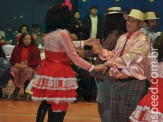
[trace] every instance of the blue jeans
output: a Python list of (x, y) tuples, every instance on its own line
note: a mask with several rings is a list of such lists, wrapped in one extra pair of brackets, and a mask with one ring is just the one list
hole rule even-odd
[(112, 83), (108, 81), (99, 81), (98, 84), (98, 91), (97, 95), (98, 107), (98, 111), (100, 115), (101, 121), (104, 122), (109, 122), (110, 106), (111, 102), (111, 98), (113, 83)]

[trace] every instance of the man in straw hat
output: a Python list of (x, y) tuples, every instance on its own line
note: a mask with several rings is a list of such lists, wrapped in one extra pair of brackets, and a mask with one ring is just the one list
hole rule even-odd
[(122, 12), (121, 7), (111, 7), (108, 9), (108, 13), (106, 13), (103, 15), (110, 14), (120, 14), (121, 12), (121, 14), (126, 12)]
[[(126, 22), (123, 16), (123, 13), (125, 13), (121, 11), (121, 7), (110, 7), (105, 15), (104, 20), (102, 31), (101, 39), (102, 47), (106, 49), (111, 51), (112, 50), (115, 48), (117, 41), (117, 40), (122, 34), (126, 33), (126, 28), (125, 24)], [(112, 82), (116, 81), (115, 80), (114, 78), (109, 75), (109, 69), (104, 73), (106, 74), (102, 74), (102, 72), (91, 72), (90, 75), (97, 78), (98, 84), (97, 100), (98, 102), (98, 110), (101, 120), (101, 122), (109, 122), (109, 118), (110, 110), (111, 96), (113, 84)], [(97, 57), (95, 63), (95, 65), (105, 63), (99, 57)]]
[(114, 50), (112, 51), (108, 51), (107, 49), (103, 49), (99, 42), (92, 44), (94, 52), (99, 53), (99, 57), (103, 60), (105, 61), (105, 63), (99, 65), (104, 65), (110, 69), (108, 74), (116, 79), (113, 86), (111, 98), (111, 106), (110, 117), (109, 121), (112, 122), (130, 122), (129, 117), (136, 107), (138, 103), (143, 96), (145, 91), (146, 86), (146, 82), (145, 81), (146, 77), (144, 72), (145, 66), (145, 61), (149, 53), (150, 49), (150, 39), (140, 30), (142, 26), (146, 26), (146, 23), (143, 21), (144, 17), (144, 13), (139, 10), (133, 8), (129, 14), (130, 15), (123, 15), (126, 20), (127, 33), (123, 34), (118, 40)]
[(152, 44), (156, 38), (162, 33), (160, 32), (155, 32), (155, 28), (157, 24), (157, 19), (160, 19), (156, 17), (155, 12), (147, 12), (146, 14), (145, 12), (144, 20), (147, 24), (147, 26), (142, 28), (141, 31), (143, 32), (150, 38), (151, 42)]

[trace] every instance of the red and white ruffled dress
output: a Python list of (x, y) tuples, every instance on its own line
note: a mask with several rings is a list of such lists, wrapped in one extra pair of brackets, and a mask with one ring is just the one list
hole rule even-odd
[(76, 52), (74, 47), (81, 47), (83, 44), (83, 42), (79, 42), (73, 43), (69, 33), (67, 30), (59, 29), (55, 31), (45, 35), (44, 43), (45, 49), (45, 59), (43, 59), (37, 71), (37, 75), (35, 77), (32, 81), (33, 85), (31, 89), (32, 95), (32, 99), (35, 100), (46, 100), (51, 106), (52, 110), (56, 112), (59, 111), (67, 111), (68, 107), (68, 103), (76, 100), (76, 90), (78, 86), (75, 76), (74, 72), (71, 67), (71, 61), (76, 65), (81, 67), (89, 71), (92, 71), (94, 66), (88, 62), (87, 62), (78, 56)]
[(151, 79), (151, 85), (147, 94), (148, 95), (145, 95), (139, 103), (139, 104), (136, 109), (132, 114), (130, 117), (131, 122), (163, 122), (163, 62), (159, 62), (161, 63), (158, 63), (158, 72), (154, 71), (150, 73), (154, 75), (151, 76), (157, 76), (157, 72), (159, 76), (160, 77), (153, 79)]

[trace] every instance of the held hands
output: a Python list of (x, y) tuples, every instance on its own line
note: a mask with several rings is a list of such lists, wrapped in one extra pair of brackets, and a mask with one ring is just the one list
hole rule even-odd
[(16, 62), (15, 67), (16, 67), (20, 69), (25, 69), (23, 68), (29, 67), (25, 64), (23, 64), (19, 63), (21, 64), (17, 63)]
[(95, 41), (100, 39), (90, 38), (84, 41), (84, 43), (85, 46), (92, 46)]
[(96, 41), (96, 43), (93, 43), (92, 48), (93, 52), (97, 54), (98, 54), (102, 51), (103, 47), (101, 46), (100, 41)]
[(106, 72), (107, 68), (104, 64), (99, 64), (100, 65), (97, 65), (94, 67), (94, 71), (98, 72), (102, 72), (102, 74), (103, 74)]
[(99, 39), (91, 38), (87, 40), (83, 43), (85, 44), (83, 45), (92, 46), (92, 49), (94, 53), (99, 54), (103, 48), (102, 47)]

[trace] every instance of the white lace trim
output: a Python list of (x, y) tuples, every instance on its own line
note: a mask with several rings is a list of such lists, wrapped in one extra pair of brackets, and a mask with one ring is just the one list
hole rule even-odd
[(30, 84), (34, 84), (32, 86), (38, 89), (42, 89), (57, 90), (67, 90), (76, 89), (78, 88), (78, 84), (77, 83), (76, 78), (57, 78), (45, 76), (37, 75), (36, 76), (34, 79), (33, 78), (31, 82), (33, 82)]
[(96, 66), (92, 65), (90, 69), (87, 71), (91, 72), (94, 68)]
[(44, 87), (39, 87), (35, 85), (32, 86), (38, 89), (42, 89), (55, 90), (65, 90), (63, 91), (76, 89), (79, 87), (77, 86), (65, 88), (57, 87), (59, 88), (54, 88), (43, 86)]
[(146, 111), (146, 114), (143, 114), (147, 117), (144, 117), (148, 119), (147, 120), (145, 120), (151, 122), (152, 120), (151, 116), (153, 115), (157, 115), (158, 117), (158, 122), (162, 122), (163, 120), (163, 113), (159, 112), (154, 112), (150, 109), (151, 108), (147, 106), (141, 107), (143, 106), (138, 105), (136, 109), (129, 118), (134, 122), (143, 122), (144, 120), (143, 121), (139, 121), (134, 118), (139, 118), (140, 115), (142, 111)]
[(51, 80), (54, 80), (59, 81), (57, 80), (68, 81), (77, 80), (77, 79), (73, 77), (71, 78), (57, 78), (43, 75), (39, 75), (35, 74), (37, 75), (33, 78), (38, 78), (36, 79), (41, 78), (43, 78)]
[(84, 48), (84, 41), (73, 41), (73, 43), (75, 47), (75, 48), (82, 49)]

